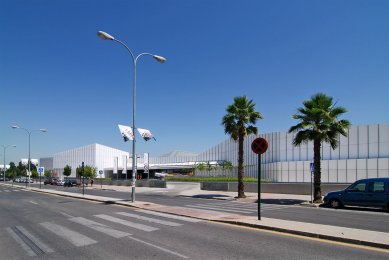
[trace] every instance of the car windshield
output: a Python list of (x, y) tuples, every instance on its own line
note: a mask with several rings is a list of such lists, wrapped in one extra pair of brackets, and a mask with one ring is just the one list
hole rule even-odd
[(360, 192), (361, 192), (365, 191), (366, 187), (366, 183), (364, 182), (358, 182), (360, 183), (356, 183), (352, 185), (348, 188), (347, 187), (347, 191)]

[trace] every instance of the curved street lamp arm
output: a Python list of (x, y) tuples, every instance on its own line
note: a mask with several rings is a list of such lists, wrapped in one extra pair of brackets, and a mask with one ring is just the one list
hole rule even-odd
[(119, 43), (120, 44), (125, 47), (130, 54), (132, 58), (133, 63), (136, 64), (136, 59), (133, 53), (128, 46), (123, 43), (122, 41), (115, 39), (112, 40), (115, 41)]

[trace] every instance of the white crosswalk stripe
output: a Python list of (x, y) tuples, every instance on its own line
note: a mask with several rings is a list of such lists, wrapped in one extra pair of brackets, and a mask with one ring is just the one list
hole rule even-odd
[(138, 219), (154, 223), (170, 226), (181, 226), (183, 225), (175, 222), (173, 222), (168, 221), (152, 218), (146, 217), (138, 215), (125, 212), (116, 212), (116, 214), (129, 217)]
[(48, 230), (61, 237), (78, 247), (80, 246), (84, 246), (97, 243), (98, 242), (84, 235), (77, 232), (56, 224), (49, 222), (44, 222), (39, 224)]
[[(179, 227), (184, 225), (180, 221), (193, 223), (203, 221), (198, 219), (145, 210), (138, 210), (128, 212), (122, 211), (109, 214), (98, 214), (92, 216), (100, 220), (92, 220), (85, 217), (77, 217), (66, 214), (64, 214), (68, 223), (62, 221), (60, 225), (52, 221), (42, 222), (38, 224), (45, 230), (49, 231), (56, 236), (68, 242), (74, 246), (79, 247), (86, 246), (98, 243), (100, 238), (99, 234), (106, 235), (117, 239), (122, 238), (128, 238), (133, 240), (183, 258), (187, 257), (169, 249), (161, 247), (139, 239), (140, 238), (134, 238), (132, 234), (121, 228), (115, 228), (109, 223), (122, 225), (146, 232), (150, 232), (160, 230), (154, 225), (161, 225), (169, 227)], [(19, 245), (26, 253), (29, 257), (39, 257), (56, 251), (52, 248), (59, 248), (63, 245), (46, 245), (38, 238), (42, 233), (37, 237), (21, 226), (5, 228), (12, 238), (16, 241), (15, 245)], [(87, 232), (87, 228), (100, 233), (92, 232), (88, 232), (88, 236), (84, 235), (82, 231)], [(122, 219), (127, 217), (135, 222)], [(122, 216), (122, 218), (112, 216), (113, 214)], [(178, 220), (176, 221), (169, 221), (163, 218)], [(53, 243), (57, 243), (56, 239), (52, 239)], [(150, 217), (144, 215), (152, 215), (157, 217)], [(143, 224), (145, 222), (151, 223), (149, 225)], [(71, 228), (66, 227), (71, 225)], [(80, 226), (85, 227), (80, 229)], [(105, 221), (109, 222), (108, 225)]]
[(120, 238), (128, 236), (129, 236), (132, 234), (117, 230), (116, 230), (110, 227), (100, 223), (90, 220), (86, 219), (82, 217), (76, 217), (74, 218), (70, 218), (69, 220), (74, 222), (85, 226), (92, 229), (108, 235), (115, 238)]
[[(235, 213), (248, 214), (256, 213), (258, 209), (258, 204), (256, 203), (250, 203), (234, 202), (228, 201), (230, 202), (214, 202), (197, 204), (189, 205), (189, 204), (184, 207), (203, 209), (208, 210), (214, 210), (218, 211)], [(261, 203), (261, 211), (285, 209), (290, 207), (294, 207), (294, 205), (287, 205), (269, 204), (265, 204)]]
[(195, 223), (203, 221), (201, 219), (197, 219), (183, 216), (174, 215), (160, 212), (145, 210), (138, 210), (136, 211), (141, 213), (158, 216), (167, 218), (179, 220), (187, 222)]
[(133, 228), (148, 232), (155, 231), (159, 229), (160, 228), (157, 228), (141, 224), (125, 220), (107, 215), (103, 214), (98, 214), (100, 215), (93, 215), (98, 218), (99, 218), (112, 222), (120, 224)]

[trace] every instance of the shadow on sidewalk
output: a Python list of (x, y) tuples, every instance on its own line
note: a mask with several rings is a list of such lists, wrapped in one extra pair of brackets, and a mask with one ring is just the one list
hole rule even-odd
[(222, 199), (220, 198), (226, 199), (231, 197), (227, 195), (217, 194), (199, 194), (197, 195), (193, 195), (192, 198), (197, 198), (214, 199)]
[[(294, 199), (261, 199), (261, 203), (266, 204), (271, 204), (288, 205), (298, 205), (304, 202), (306, 202), (306, 200)], [(257, 200), (254, 202), (256, 203), (259, 201)]]

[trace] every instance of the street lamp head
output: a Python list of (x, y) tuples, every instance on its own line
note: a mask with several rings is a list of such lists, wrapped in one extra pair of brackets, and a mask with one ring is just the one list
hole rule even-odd
[(16, 145), (11, 145), (11, 147), (16, 147)]
[(114, 40), (114, 37), (105, 32), (101, 31), (98, 31), (97, 33), (98, 37), (99, 37), (104, 40)]
[(39, 131), (43, 132), (47, 132), (47, 129), (39, 129)]
[(12, 125), (11, 128), (15, 129), (20, 128), (18, 125)]
[(162, 63), (166, 62), (166, 58), (162, 57), (163, 56), (153, 55), (153, 58), (157, 60), (158, 62)]

